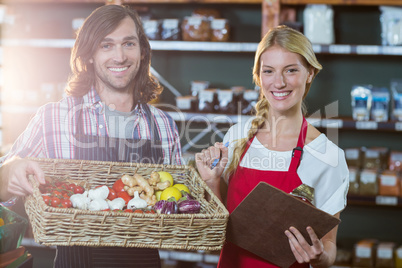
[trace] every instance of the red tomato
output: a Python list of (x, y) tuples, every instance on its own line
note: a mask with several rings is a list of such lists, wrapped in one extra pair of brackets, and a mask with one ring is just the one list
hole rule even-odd
[(117, 194), (115, 190), (109, 187), (108, 186), (109, 190), (109, 194), (107, 198), (107, 199), (111, 200), (115, 200), (113, 199), (117, 198)]
[(140, 209), (136, 209), (135, 211), (134, 209), (134, 213), (144, 213), (144, 211)]
[(150, 210), (145, 211), (145, 213), (150, 214), (155, 214), (156, 212), (152, 209)]
[(131, 198), (127, 192), (125, 191), (121, 191), (123, 192), (119, 192), (118, 191), (117, 196), (123, 198), (126, 204), (131, 200)]
[(69, 198), (66, 198), (61, 200), (62, 207), (67, 208), (68, 208), (72, 207), (72, 203)]
[(60, 198), (56, 197), (53, 197), (51, 200), (51, 206), (54, 207), (58, 207), (61, 202)]
[(76, 185), (74, 188), (73, 192), (75, 193), (73, 194), (80, 194), (84, 193), (85, 189), (81, 186)]
[(51, 197), (46, 195), (43, 195), (43, 199), (46, 205), (50, 205), (50, 203)]
[(53, 196), (59, 197), (63, 195), (62, 194), (60, 191), (56, 190), (53, 191)]
[(113, 185), (113, 189), (118, 193), (124, 191), (124, 184), (121, 179), (118, 179)]
[(75, 186), (78, 186), (76, 184), (72, 183), (68, 185), (68, 189), (72, 190), (73, 191)]
[(124, 212), (130, 212), (130, 213), (134, 211), (131, 209), (124, 209)]
[(110, 209), (108, 207), (107, 209), (103, 209), (102, 211), (110, 211)]

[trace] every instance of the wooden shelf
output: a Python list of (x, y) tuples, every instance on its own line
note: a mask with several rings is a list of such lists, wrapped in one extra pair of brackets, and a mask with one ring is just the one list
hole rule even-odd
[(3, 0), (2, 2), (6, 4), (11, 4), (22, 3), (27, 4), (32, 3), (30, 4), (41, 3), (79, 3), (86, 4), (84, 3), (104, 4), (108, 3), (113, 4), (192, 4), (196, 3), (201, 4), (261, 4), (263, 0)]
[[(151, 40), (150, 43), (152, 49), (156, 51), (183, 51), (228, 52), (249, 52), (253, 53), (257, 50), (258, 43), (244, 42), (201, 42), (179, 41), (167, 41)], [(340, 45), (342, 44), (325, 45), (313, 44), (314, 51), (318, 54), (327, 54), (366, 55), (379, 55), (402, 56), (402, 46), (389, 46), (367, 45)], [(0, 39), (0, 45), (4, 47), (25, 47), (48, 48), (72, 48), (75, 41), (74, 39)]]
[[(217, 3), (226, 4), (261, 4), (264, 0), (3, 0), (2, 2), (6, 4), (15, 3), (33, 3), (31, 4), (38, 3), (98, 3), (102, 4), (107, 3), (115, 3), (119, 2), (123, 4), (190, 4), (194, 3), (205, 4), (219, 4)], [(398, 0), (280, 0), (281, 5), (294, 5), (317, 4), (342, 5), (402, 5), (402, 1)]]
[(347, 200), (348, 198), (348, 204), (354, 205), (358, 205), (379, 206), (400, 207), (402, 207), (402, 197), (392, 196), (379, 196), (381, 195), (374, 196), (352, 195), (348, 195)]
[(294, 5), (315, 4), (320, 4), (339, 5), (402, 5), (402, 1), (398, 0), (280, 0), (281, 4), (288, 5)]

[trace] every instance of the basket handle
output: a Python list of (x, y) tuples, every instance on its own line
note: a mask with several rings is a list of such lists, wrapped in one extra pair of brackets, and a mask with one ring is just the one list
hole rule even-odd
[(29, 176), (28, 174), (28, 181), (32, 186), (33, 188), (38, 187), (39, 187), (39, 183), (35, 178), (34, 180), (34, 175), (30, 174)]

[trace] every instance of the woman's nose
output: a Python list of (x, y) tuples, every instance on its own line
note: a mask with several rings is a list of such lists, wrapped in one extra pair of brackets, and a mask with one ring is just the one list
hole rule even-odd
[(279, 73), (275, 75), (275, 79), (274, 83), (276, 88), (282, 88), (286, 86), (285, 78), (283, 74)]

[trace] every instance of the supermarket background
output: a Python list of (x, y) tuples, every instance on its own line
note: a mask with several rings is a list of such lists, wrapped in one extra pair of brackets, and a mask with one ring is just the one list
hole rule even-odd
[[(310, 1), (327, 6), (311, 6), (309, 0), (297, 1), (284, 0), (279, 5), (282, 11), (281, 21), (306, 33), (311, 39), (323, 70), (316, 78), (306, 100), (310, 121), (345, 150), (351, 170), (351, 183), (348, 206), (341, 215), (342, 222), (338, 232), (338, 253), (337, 266), (382, 267), (402, 267), (402, 188), (401, 175), (398, 171), (402, 160), (402, 116), (398, 117), (398, 107), (402, 110), (402, 2), (396, 0), (374, 1), (365, 0), (347, 1)], [(264, 28), (266, 8), (261, 0), (227, 1), (123, 1), (138, 8), (150, 38), (153, 51), (152, 70), (166, 88), (155, 104), (171, 113), (183, 134), (182, 145), (186, 160), (191, 163), (195, 153), (221, 139), (230, 125), (246, 117), (259, 91), (253, 86), (251, 72), (256, 48)], [(2, 3), (0, 11), (1, 29), (0, 71), (1, 81), (1, 150), (3, 155), (22, 131), (39, 106), (47, 102), (60, 100), (69, 74), (69, 58), (74, 39), (75, 30), (87, 15), (106, 1), (42, 0), (17, 0)], [(162, 250), (161, 255), (165, 267), (216, 267), (217, 252), (183, 252)], [(35, 244), (28, 229), (23, 244), (34, 257), (34, 267), (50, 267), (54, 256), (54, 249)], [(14, 209), (23, 215), (23, 207)], [(356, 107), (351, 107), (354, 98)]]

